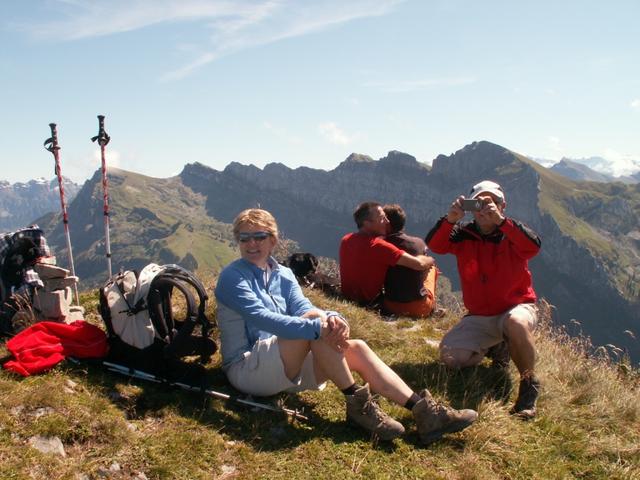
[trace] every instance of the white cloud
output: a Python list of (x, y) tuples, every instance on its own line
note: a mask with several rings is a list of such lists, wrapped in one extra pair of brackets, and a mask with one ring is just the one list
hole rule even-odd
[(289, 143), (298, 145), (302, 143), (302, 139), (293, 135), (288, 132), (285, 128), (274, 125), (270, 122), (266, 121), (263, 123), (263, 127), (267, 130), (272, 133), (277, 137), (284, 140)]
[(558, 137), (552, 136), (547, 137), (547, 142), (551, 150), (552, 150), (558, 153), (562, 153), (563, 152), (563, 148), (561, 147), (560, 140)]
[(375, 82), (368, 82), (363, 85), (366, 87), (374, 88), (387, 93), (403, 93), (437, 87), (452, 87), (472, 84), (477, 81), (475, 77), (467, 77), (433, 78), (432, 79), (410, 80)]
[(623, 154), (611, 148), (608, 148), (603, 151), (604, 162), (598, 165), (599, 171), (610, 174), (617, 177), (618, 176), (629, 175), (640, 171), (640, 157), (633, 158), (632, 155), (627, 154)]
[(318, 125), (318, 132), (327, 140), (331, 143), (341, 145), (348, 145), (354, 140), (355, 136), (351, 136), (341, 129), (333, 122), (326, 122)]
[[(121, 156), (119, 152), (115, 150), (111, 149), (106, 149), (105, 154), (105, 161), (107, 170), (112, 167), (115, 168), (121, 168)], [(92, 165), (97, 165), (97, 168), (101, 168), (101, 160), (102, 160), (100, 148), (96, 148), (93, 153), (94, 164)]]
[(549, 168), (559, 162), (557, 160), (553, 160), (542, 158), (537, 158), (530, 155), (526, 155), (529, 159), (534, 161), (543, 166), (546, 168)]
[(638, 98), (631, 101), (630, 106), (635, 109), (639, 109), (640, 111), (640, 98)]
[(320, 0), (305, 2), (293, 0), (113, 0), (107, 2), (100, 0), (56, 0), (63, 19), (24, 27), (35, 36), (65, 40), (71, 40), (122, 33), (156, 25), (192, 21), (209, 34), (209, 43), (200, 48), (201, 53), (186, 64), (165, 73), (161, 79), (166, 81), (180, 79), (223, 56), (245, 49), (323, 30), (361, 18), (384, 15), (403, 0)]

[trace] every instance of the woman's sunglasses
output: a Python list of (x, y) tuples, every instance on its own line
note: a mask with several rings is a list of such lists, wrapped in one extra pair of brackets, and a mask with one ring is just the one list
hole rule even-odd
[(267, 238), (271, 236), (271, 233), (263, 231), (259, 231), (255, 232), (242, 232), (238, 234), (238, 238), (239, 242), (244, 243), (248, 242), (253, 239), (259, 242), (266, 240)]

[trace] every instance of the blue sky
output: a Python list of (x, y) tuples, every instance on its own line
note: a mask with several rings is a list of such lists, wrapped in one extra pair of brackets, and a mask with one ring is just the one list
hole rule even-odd
[(449, 154), (476, 140), (488, 140), (533, 157), (553, 160), (599, 156), (606, 158), (610, 173), (621, 174), (640, 169), (640, 1), (604, 1), (350, 0), (236, 0), (27, 0), (2, 2), (0, 20), (0, 152), (3, 167), (0, 178), (16, 182), (53, 174), (53, 157), (41, 147), (52, 121), (58, 124), (63, 174), (82, 181), (99, 167), (99, 153), (89, 139), (98, 132), (96, 114), (104, 114), (111, 141), (106, 150), (109, 165), (159, 177), (175, 176), (186, 163), (198, 161), (219, 170), (232, 161), (261, 166), (273, 162), (331, 170), (353, 151), (379, 158), (392, 149), (404, 151), (429, 164), (439, 153)]

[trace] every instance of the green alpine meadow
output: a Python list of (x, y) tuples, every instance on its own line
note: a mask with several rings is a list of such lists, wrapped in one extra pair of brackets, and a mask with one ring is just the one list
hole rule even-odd
[[(450, 371), (438, 361), (437, 344), (440, 337), (458, 318), (454, 297), (447, 295), (449, 312), (443, 319), (384, 321), (377, 315), (345, 302), (329, 299), (311, 289), (305, 292), (317, 306), (341, 311), (350, 321), (353, 337), (365, 339), (414, 389), (428, 387), (437, 399), (446, 401), (456, 408), (473, 408), (479, 411), (479, 420), (465, 431), (450, 436), (426, 448), (421, 447), (407, 411), (383, 401), (384, 409), (409, 427), (405, 436), (390, 443), (377, 442), (362, 432), (345, 426), (343, 394), (330, 383), (324, 392), (309, 392), (254, 400), (298, 410), (309, 420), (292, 420), (284, 414), (252, 409), (200, 394), (127, 377), (86, 362), (64, 362), (48, 373), (23, 379), (4, 371), (0, 375), (0, 478), (109, 478), (118, 479), (301, 478), (530, 479), (575, 478), (640, 479), (640, 376), (637, 371), (604, 355), (591, 355), (584, 339), (574, 338), (550, 326), (550, 306), (543, 307), (543, 327), (537, 331), (538, 374), (544, 385), (538, 404), (538, 417), (526, 423), (507, 413), (517, 391), (517, 374), (512, 364), (510, 372), (494, 370), (487, 361), (476, 367), (460, 371)], [(207, 367), (206, 381), (209, 389), (235, 395), (218, 367), (219, 355)], [(30, 446), (36, 437), (60, 439), (64, 453), (43, 453)], [(81, 295), (90, 322), (100, 324), (95, 291)], [(212, 303), (207, 313), (214, 318)]]

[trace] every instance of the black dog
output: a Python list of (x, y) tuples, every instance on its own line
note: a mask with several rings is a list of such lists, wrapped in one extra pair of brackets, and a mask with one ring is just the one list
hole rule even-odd
[(296, 276), (299, 283), (302, 286), (319, 289), (329, 296), (337, 298), (341, 297), (340, 283), (338, 279), (329, 275), (323, 274), (316, 271), (319, 263), (317, 258), (312, 253), (294, 253), (288, 257), (287, 264)]

